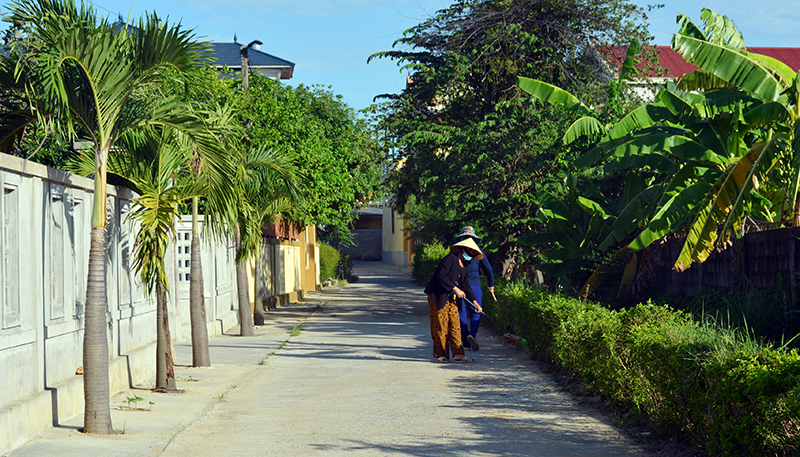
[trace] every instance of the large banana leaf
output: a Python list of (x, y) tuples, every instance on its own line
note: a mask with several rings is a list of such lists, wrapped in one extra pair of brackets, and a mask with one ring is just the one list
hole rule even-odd
[(569, 214), (569, 208), (558, 198), (546, 191), (541, 191), (537, 193), (540, 205), (539, 213), (547, 218), (554, 219), (558, 218), (566, 220)]
[(640, 52), (640, 45), (638, 41), (634, 39), (631, 42), (627, 50), (625, 58), (621, 66), (619, 78), (621, 80), (633, 80), (637, 70), (635, 66), (636, 62), (635, 58)]
[(612, 140), (619, 140), (634, 132), (656, 125), (662, 125), (671, 122), (676, 122), (678, 121), (668, 107), (664, 106), (659, 103), (644, 105), (633, 110), (625, 116), (610, 129), (607, 136)]
[[(689, 17), (679, 12), (676, 22), (680, 25), (679, 35), (690, 36), (704, 41), (708, 41), (707, 37), (703, 31), (693, 23)], [(673, 40), (674, 42), (674, 35)]]
[(687, 61), (712, 74), (736, 86), (754, 94), (765, 100), (774, 101), (778, 99), (785, 88), (771, 70), (762, 64), (722, 45), (714, 44), (687, 36), (675, 35), (672, 47), (684, 56)]
[[(611, 151), (609, 155), (612, 162), (609, 162), (607, 172), (632, 167), (639, 167), (646, 165), (655, 170), (666, 172), (671, 172), (675, 170), (675, 163), (665, 157), (663, 153), (667, 153), (674, 157), (687, 161), (695, 161), (700, 163), (721, 165), (727, 163), (726, 159), (703, 145), (689, 138), (682, 136), (657, 133), (639, 136), (621, 144)], [(642, 162), (644, 157), (649, 157), (649, 163)]]
[(759, 188), (759, 183), (764, 181), (766, 175), (773, 167), (776, 163), (780, 154), (782, 154), (787, 140), (786, 136), (782, 134), (777, 134), (765, 144), (761, 147), (754, 148), (746, 157), (749, 161), (757, 154), (748, 169), (744, 179), (737, 178), (738, 194), (736, 199), (730, 209), (721, 230), (721, 237), (724, 241), (730, 236), (731, 232), (736, 230), (740, 224), (744, 209), (743, 209), (745, 201), (751, 197), (750, 192)]
[(792, 114), (786, 105), (778, 102), (769, 102), (757, 106), (744, 113), (745, 122), (752, 128), (759, 128), (770, 124), (785, 123), (791, 123)]
[(748, 111), (759, 105), (764, 103), (760, 100), (752, 97), (741, 91), (733, 89), (712, 89), (706, 88), (703, 92), (703, 98), (698, 101), (694, 106), (695, 112), (698, 117), (702, 119), (710, 119), (724, 113), (735, 113), (741, 105), (743, 111)]
[(772, 57), (756, 53), (746, 52), (745, 55), (752, 59), (753, 59), (762, 63), (769, 68), (770, 68), (776, 71), (780, 77), (784, 85), (788, 85), (794, 79), (796, 72), (789, 66), (783, 62)]
[(653, 203), (659, 199), (663, 191), (663, 186), (659, 184), (647, 188), (638, 194), (630, 201), (620, 213), (610, 228), (610, 232), (599, 245), (598, 249), (603, 252), (623, 242), (633, 233), (639, 229), (639, 222), (644, 219), (649, 212)]
[[(699, 210), (691, 225), (685, 241), (675, 265), (676, 270), (683, 271), (691, 266), (693, 262), (704, 262), (716, 246), (719, 229), (723, 228), (723, 233), (729, 233), (731, 229), (735, 230), (740, 222), (736, 215), (741, 207), (740, 197), (743, 199), (747, 197), (753, 183), (751, 170), (757, 162), (763, 143), (757, 147), (752, 149), (736, 162), (732, 164), (722, 173), (706, 196), (698, 206)], [(733, 212), (734, 216), (727, 223), (728, 215)], [(765, 161), (759, 165), (763, 167), (769, 161)], [(722, 239), (727, 242), (727, 237)]]
[(693, 262), (703, 262), (714, 248), (717, 236), (717, 226), (725, 219), (719, 208), (715, 203), (716, 197), (715, 193), (710, 193), (701, 202), (698, 206), (699, 210), (697, 215), (691, 225), (685, 241), (674, 267), (677, 271), (681, 272), (690, 267)]
[(702, 201), (712, 186), (704, 182), (697, 182), (673, 196), (666, 204), (662, 206), (644, 230), (628, 245), (628, 249), (632, 252), (640, 251), (656, 241), (669, 234), (680, 230), (687, 219), (697, 208), (697, 202)]
[(592, 138), (603, 133), (604, 127), (602, 123), (592, 116), (583, 116), (571, 124), (564, 135), (563, 140), (563, 144), (569, 144), (582, 137)]
[(661, 89), (656, 96), (656, 98), (661, 105), (669, 109), (671, 113), (678, 117), (682, 117), (688, 113), (692, 113), (693, 111), (694, 100), (699, 99), (695, 94), (691, 94), (678, 89), (672, 81), (668, 82), (666, 87)]
[(726, 88), (732, 88), (733, 86), (726, 81), (712, 74), (700, 69), (686, 73), (678, 78), (677, 85), (678, 88), (685, 91), (693, 91)]
[(558, 87), (539, 80), (519, 76), (517, 85), (531, 95), (542, 101), (561, 108), (567, 111), (573, 111), (583, 116), (593, 116), (593, 112), (576, 97), (570, 93)]
[[(687, 133), (687, 130), (675, 127), (661, 126), (656, 125), (630, 134), (624, 137), (616, 139), (611, 139), (606, 135), (595, 147), (573, 161), (575, 166), (581, 168), (593, 166), (607, 159), (612, 156), (623, 156), (628, 155), (625, 151), (632, 147), (637, 148), (640, 146), (631, 146), (627, 143), (632, 143), (636, 145), (643, 145), (660, 142), (663, 137), (674, 135), (681, 135)], [(652, 139), (658, 137), (657, 141)]]
[(735, 48), (744, 48), (744, 41), (741, 32), (737, 29), (732, 21), (726, 16), (720, 15), (706, 8), (702, 8), (701, 13), (701, 18), (705, 24), (706, 35), (709, 41), (718, 44), (723, 44)]

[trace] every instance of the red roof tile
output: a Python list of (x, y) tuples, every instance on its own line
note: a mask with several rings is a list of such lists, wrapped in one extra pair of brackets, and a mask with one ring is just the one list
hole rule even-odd
[[(669, 46), (655, 46), (658, 53), (660, 67), (667, 70), (666, 77), (675, 78), (695, 70), (697, 67), (685, 61), (681, 55)], [(750, 47), (749, 52), (765, 55), (779, 60), (786, 64), (795, 71), (800, 70), (800, 48), (766, 47)], [(609, 57), (613, 65), (618, 66), (628, 49), (624, 47), (615, 47), (611, 49)], [(638, 64), (637, 68), (644, 69), (644, 64)]]

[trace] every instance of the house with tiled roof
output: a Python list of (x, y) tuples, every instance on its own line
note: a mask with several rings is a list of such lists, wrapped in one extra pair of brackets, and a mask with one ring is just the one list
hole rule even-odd
[[(275, 80), (281, 80), (290, 79), (293, 75), (295, 64), (287, 60), (267, 53), (255, 48), (251, 47), (247, 53), (249, 60), (248, 66), (250, 73), (259, 73), (268, 78)], [(237, 42), (236, 36), (234, 36), (234, 41), (229, 43), (213, 43), (213, 47), (209, 61), (211, 65), (220, 70), (226, 67), (236, 73), (240, 73), (242, 65), (241, 56), (241, 49), (248, 46)]]
[[(686, 61), (681, 54), (674, 50), (669, 46), (655, 46), (658, 56), (659, 69), (648, 69), (644, 62), (639, 62), (637, 66), (644, 80), (641, 84), (632, 84), (631, 88), (638, 94), (645, 97), (650, 91), (646, 88), (647, 84), (660, 86), (668, 80), (674, 80), (699, 68)], [(795, 71), (800, 70), (800, 48), (790, 47), (748, 47), (750, 52), (774, 58), (786, 64)], [(611, 66), (618, 68), (623, 60), (627, 51), (627, 47), (614, 47), (607, 57)]]
[[(275, 80), (288, 79), (292, 78), (295, 63), (261, 51), (259, 47), (250, 46), (254, 43), (263, 44), (257, 40), (249, 45), (244, 45), (237, 42), (237, 36), (235, 35), (232, 43), (212, 43), (212, 48), (209, 59), (200, 59), (210, 63), (214, 68), (221, 70), (226, 67), (236, 74), (241, 73), (242, 61), (241, 57), (244, 49), (248, 58), (249, 73), (257, 72), (268, 78)], [(127, 24), (120, 14), (115, 24), (116, 30), (136, 29), (134, 25)]]

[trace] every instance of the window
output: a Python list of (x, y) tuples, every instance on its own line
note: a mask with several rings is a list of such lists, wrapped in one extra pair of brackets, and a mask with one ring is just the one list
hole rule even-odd
[(0, 267), (2, 271), (3, 284), (2, 293), (2, 328), (6, 329), (20, 326), (20, 257), (19, 253), (20, 243), (19, 208), (19, 182), (11, 183), (6, 181), (2, 183), (3, 194), (0, 203), (2, 210), (0, 214), (2, 218), (2, 238), (0, 247), (2, 251), (2, 263)]
[(50, 285), (49, 307), (50, 311), (50, 319), (60, 319), (65, 317), (65, 278), (66, 274), (65, 267), (65, 190), (63, 186), (51, 184), (50, 188), (49, 223), (47, 227), (49, 231), (48, 256), (49, 264), (47, 281)]

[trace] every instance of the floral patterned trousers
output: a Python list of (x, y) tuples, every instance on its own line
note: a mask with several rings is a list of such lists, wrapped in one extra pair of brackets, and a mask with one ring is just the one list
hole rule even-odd
[(433, 354), (434, 358), (445, 357), (449, 358), (451, 349), (453, 356), (464, 355), (464, 349), (462, 345), (460, 323), (458, 309), (454, 300), (449, 300), (443, 308), (439, 309), (437, 305), (431, 300), (431, 296), (428, 294), (428, 300), (430, 312), (430, 320), (431, 334), (433, 342)]

